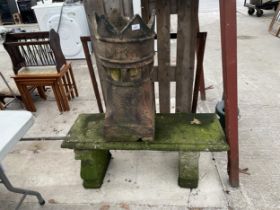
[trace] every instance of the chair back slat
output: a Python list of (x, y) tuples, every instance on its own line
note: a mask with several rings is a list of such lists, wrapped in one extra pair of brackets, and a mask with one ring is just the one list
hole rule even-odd
[(48, 44), (40, 44), (26, 45), (22, 45), (22, 44), (18, 46), (18, 48), (25, 61), (25, 65), (28, 66), (41, 66), (54, 65), (56, 64), (55, 59), (53, 52)]

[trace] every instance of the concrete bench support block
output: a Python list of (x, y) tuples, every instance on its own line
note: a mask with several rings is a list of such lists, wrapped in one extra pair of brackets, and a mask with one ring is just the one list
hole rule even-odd
[(105, 175), (111, 158), (111, 153), (107, 150), (90, 150), (92, 151), (84, 150), (75, 150), (76, 159), (80, 159), (81, 161), (81, 170), (80, 174), (82, 179), (83, 179), (83, 186), (86, 188), (99, 188), (102, 186)]
[(192, 189), (193, 188), (197, 188), (198, 184), (199, 176), (199, 159), (200, 153), (194, 152), (179, 152), (179, 175), (178, 182), (179, 186), (184, 188), (188, 188)]

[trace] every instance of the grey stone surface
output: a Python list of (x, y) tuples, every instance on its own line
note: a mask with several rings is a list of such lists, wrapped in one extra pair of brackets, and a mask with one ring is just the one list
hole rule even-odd
[[(79, 176), (79, 161), (74, 161), (74, 153), (69, 150), (60, 149), (60, 141), (54, 142), (45, 141), (25, 142), (19, 143), (3, 162), (6, 171), (15, 186), (31, 188), (41, 191), (47, 202), (46, 206), (40, 208), (35, 199), (29, 196), (21, 209), (99, 209), (103, 210), (110, 209), (213, 209), (280, 209), (280, 162), (279, 152), (280, 148), (279, 89), (280, 72), (278, 65), (280, 40), (267, 32), (273, 13), (267, 10), (262, 18), (251, 17), (247, 16), (247, 9), (242, 7), (243, 1), (238, 0), (238, 68), (240, 121), (239, 119), (240, 163), (240, 169), (248, 169), (247, 173), (240, 173), (241, 182), (240, 188), (234, 189), (229, 186), (226, 171), (226, 153), (202, 153), (200, 159), (200, 174), (199, 187), (192, 191), (179, 188), (177, 184), (178, 168), (178, 154), (162, 152), (132, 152), (114, 151), (104, 185), (100, 190), (86, 190), (82, 188), (82, 182)], [(36, 118), (35, 124), (26, 136), (27, 138), (60, 137), (66, 134), (79, 113), (88, 112), (97, 112), (97, 108), (85, 63), (84, 61), (73, 61), (74, 72), (78, 82), (78, 86), (81, 96), (70, 102), (71, 112), (60, 114), (56, 107), (54, 99), (50, 92), (48, 101), (42, 101), (35, 96), (38, 112), (34, 114)], [(215, 87), (207, 91), (207, 101), (199, 103), (199, 112), (213, 112), (215, 105), (222, 95), (221, 53), (220, 49), (219, 16), (217, 8), (218, 1), (210, 0), (201, 0), (200, 23), (202, 31), (208, 31), (208, 35), (204, 65), (205, 70), (206, 85)], [(0, 185), (0, 209), (6, 210), (13, 209), (20, 197), (15, 194), (8, 192)], [(1, 71), (7, 77), (12, 74), (10, 61), (0, 45), (0, 65)]]
[[(74, 160), (74, 155), (73, 151), (60, 148), (61, 141), (40, 141), (34, 142), (20, 142), (15, 148), (11, 154), (4, 160), (3, 165), (9, 178), (14, 185), (37, 190), (42, 193), (47, 202), (46, 208), (50, 208), (54, 203), (71, 207), (77, 205), (87, 204), (92, 206), (102, 203), (106, 203), (112, 206), (123, 203), (136, 206), (147, 205), (160, 207), (163, 206), (174, 206), (174, 209), (193, 207), (224, 208), (226, 205), (226, 198), (222, 190), (222, 186), (217, 175), (217, 172), (211, 160), (212, 157), (210, 153), (202, 153), (200, 160), (200, 179), (199, 188), (192, 192), (188, 189), (181, 188), (177, 186), (178, 172), (178, 153), (170, 152), (123, 151), (112, 151), (113, 158), (110, 164), (101, 189), (95, 190), (85, 190), (82, 186), (82, 181), (79, 176), (80, 171), (80, 161)], [(3, 186), (0, 186), (0, 210), (2, 205), (12, 205), (21, 198), (17, 195), (6, 191)], [(26, 205), (31, 202), (36, 210), (36, 199), (32, 197), (27, 197)], [(203, 199), (203, 204), (198, 201)]]

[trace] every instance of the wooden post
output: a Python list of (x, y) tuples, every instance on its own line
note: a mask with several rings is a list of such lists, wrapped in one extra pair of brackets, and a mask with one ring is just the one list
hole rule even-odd
[(222, 52), (223, 69), (225, 110), (225, 114), (226, 124), (225, 122), (226, 136), (230, 148), (228, 155), (228, 163), (229, 179), (231, 186), (235, 187), (239, 187), (239, 159), (238, 136), (238, 109), (237, 76), (237, 36), (236, 13), (236, 0), (220, 0), (221, 30)]
[(169, 78), (170, 62), (170, 1), (168, 0), (167, 1), (157, 0), (157, 30), (158, 52), (158, 70), (159, 90), (160, 112), (163, 113), (169, 113), (170, 111), (170, 82)]

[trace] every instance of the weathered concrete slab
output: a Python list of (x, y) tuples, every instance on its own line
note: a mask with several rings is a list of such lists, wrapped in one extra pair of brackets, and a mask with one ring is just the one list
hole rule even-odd
[(208, 113), (200, 114), (176, 113), (178, 114), (157, 114), (155, 119), (156, 123), (156, 127), (155, 140), (151, 142), (137, 141), (139, 142), (126, 142), (126, 143), (114, 141), (108, 141), (104, 136), (104, 132), (103, 128), (104, 122), (104, 114), (82, 114), (78, 117), (62, 145), (62, 148), (93, 150), (95, 149), (106, 150), (145, 150), (168, 151), (223, 151), (228, 150), (228, 146), (225, 140), (225, 136), (221, 126), (215, 114)]

